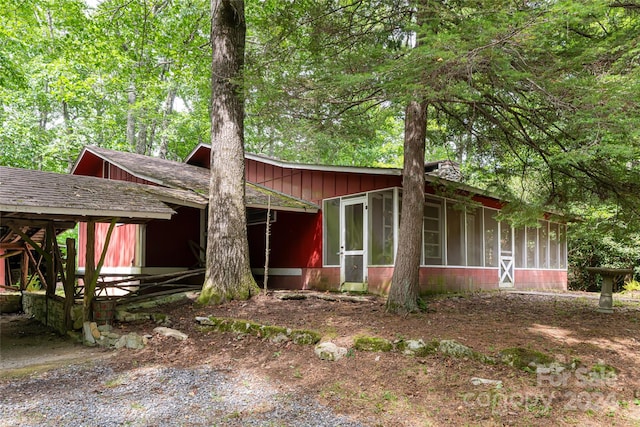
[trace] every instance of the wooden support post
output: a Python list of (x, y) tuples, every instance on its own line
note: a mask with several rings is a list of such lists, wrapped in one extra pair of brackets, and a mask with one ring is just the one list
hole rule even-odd
[(95, 287), (93, 289), (89, 286), (93, 281), (95, 273), (95, 221), (88, 221), (86, 229), (87, 230), (86, 243), (86, 252), (84, 282), (83, 314), (85, 321), (90, 321), (92, 316), (91, 305), (94, 297)]
[(265, 262), (264, 269), (263, 286), (264, 292), (266, 295), (268, 289), (267, 284), (268, 283), (270, 246), (270, 233), (271, 235), (270, 227), (271, 205), (270, 193), (268, 196), (268, 201), (266, 217), (265, 234)]
[(53, 247), (52, 254), (54, 258), (54, 262), (56, 266), (57, 272), (59, 273), (61, 282), (64, 284), (65, 282), (65, 270), (61, 251), (56, 238), (53, 241)]
[(65, 300), (64, 303), (65, 325), (65, 329), (69, 330), (73, 328), (73, 321), (71, 317), (71, 312), (73, 307), (75, 290), (76, 252), (75, 240), (72, 238), (66, 238), (66, 245), (67, 252), (66, 263), (66, 273), (64, 283)]
[(26, 290), (29, 280), (29, 259), (28, 254), (29, 248), (28, 250), (26, 243), (22, 252), (21, 263), (21, 281), (20, 286), (21, 290)]
[(54, 248), (53, 240), (56, 239), (55, 231), (52, 223), (48, 223), (46, 228), (45, 237), (45, 246), (44, 250), (49, 256), (45, 258), (46, 274), (46, 293), (49, 298), (55, 295), (56, 287), (56, 278), (57, 280), (55, 257), (53, 256)]
[[(104, 263), (110, 242), (111, 236), (118, 220), (118, 218), (112, 218), (104, 243), (99, 261), (97, 267), (94, 268), (94, 264), (95, 260), (94, 256), (95, 238), (95, 222), (90, 220), (87, 224), (87, 258), (85, 266), (85, 282), (84, 305), (84, 314), (85, 320), (91, 320), (91, 305), (95, 296), (95, 290), (100, 271)], [(89, 266), (91, 266), (91, 273), (89, 277), (87, 277), (88, 269)], [(91, 242), (91, 251), (88, 250)], [(91, 252), (91, 264), (89, 258)]]

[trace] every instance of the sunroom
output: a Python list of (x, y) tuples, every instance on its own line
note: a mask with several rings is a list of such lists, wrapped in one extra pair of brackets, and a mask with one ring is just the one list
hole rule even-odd
[[(517, 228), (497, 219), (500, 203), (494, 199), (474, 197), (468, 202), (427, 194), (423, 214), (421, 271), (420, 278), (421, 292), (470, 291), (480, 289), (496, 289), (504, 287), (566, 289), (566, 225), (541, 218), (536, 226)], [(397, 238), (402, 200), (400, 187), (323, 200), (323, 268), (332, 269), (340, 268), (340, 289), (386, 293), (390, 284), (398, 242)]]

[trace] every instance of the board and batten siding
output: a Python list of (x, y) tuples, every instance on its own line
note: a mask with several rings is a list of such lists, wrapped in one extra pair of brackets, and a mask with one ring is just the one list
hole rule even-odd
[(245, 171), (247, 181), (320, 205), (323, 199), (394, 187), (401, 186), (401, 177), (397, 175), (372, 174), (370, 175), (340, 172), (336, 171), (307, 170), (277, 166), (247, 158)]

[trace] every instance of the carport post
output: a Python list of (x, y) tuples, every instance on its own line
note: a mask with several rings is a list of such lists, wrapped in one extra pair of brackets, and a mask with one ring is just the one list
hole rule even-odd
[(45, 245), (44, 250), (49, 256), (45, 257), (46, 273), (46, 296), (51, 297), (55, 296), (57, 275), (54, 249), (54, 241), (56, 238), (55, 229), (52, 222), (48, 222), (46, 227), (45, 238)]
[(87, 224), (87, 244), (84, 285), (84, 317), (85, 321), (91, 320), (91, 308), (95, 295), (95, 290), (100, 271), (104, 263), (112, 234), (118, 219), (119, 218), (112, 218), (107, 232), (99, 261), (97, 267), (95, 267), (95, 221), (89, 221)]
[(95, 274), (95, 221), (89, 220), (87, 223), (87, 230), (85, 267), (84, 278), (83, 277), (84, 287), (83, 312), (85, 322), (91, 320), (91, 304), (93, 300), (95, 288), (92, 289), (90, 285), (93, 281), (93, 278)]
[(64, 286), (65, 297), (64, 304), (64, 315), (65, 317), (64, 326), (66, 330), (72, 329), (73, 325), (71, 313), (74, 302), (75, 281), (76, 261), (75, 263), (76, 255), (76, 251), (75, 240), (72, 238), (67, 238), (66, 241), (67, 254), (66, 263), (66, 272)]

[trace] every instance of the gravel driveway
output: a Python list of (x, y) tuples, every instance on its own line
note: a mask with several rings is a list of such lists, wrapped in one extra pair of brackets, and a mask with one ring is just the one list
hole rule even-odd
[(240, 373), (222, 372), (202, 367), (187, 369), (168, 367), (143, 367), (118, 373), (99, 362), (60, 368), (24, 378), (0, 381), (0, 425), (5, 426), (153, 426), (359, 426), (363, 425), (334, 414), (327, 408), (302, 396), (278, 390), (266, 380)]

